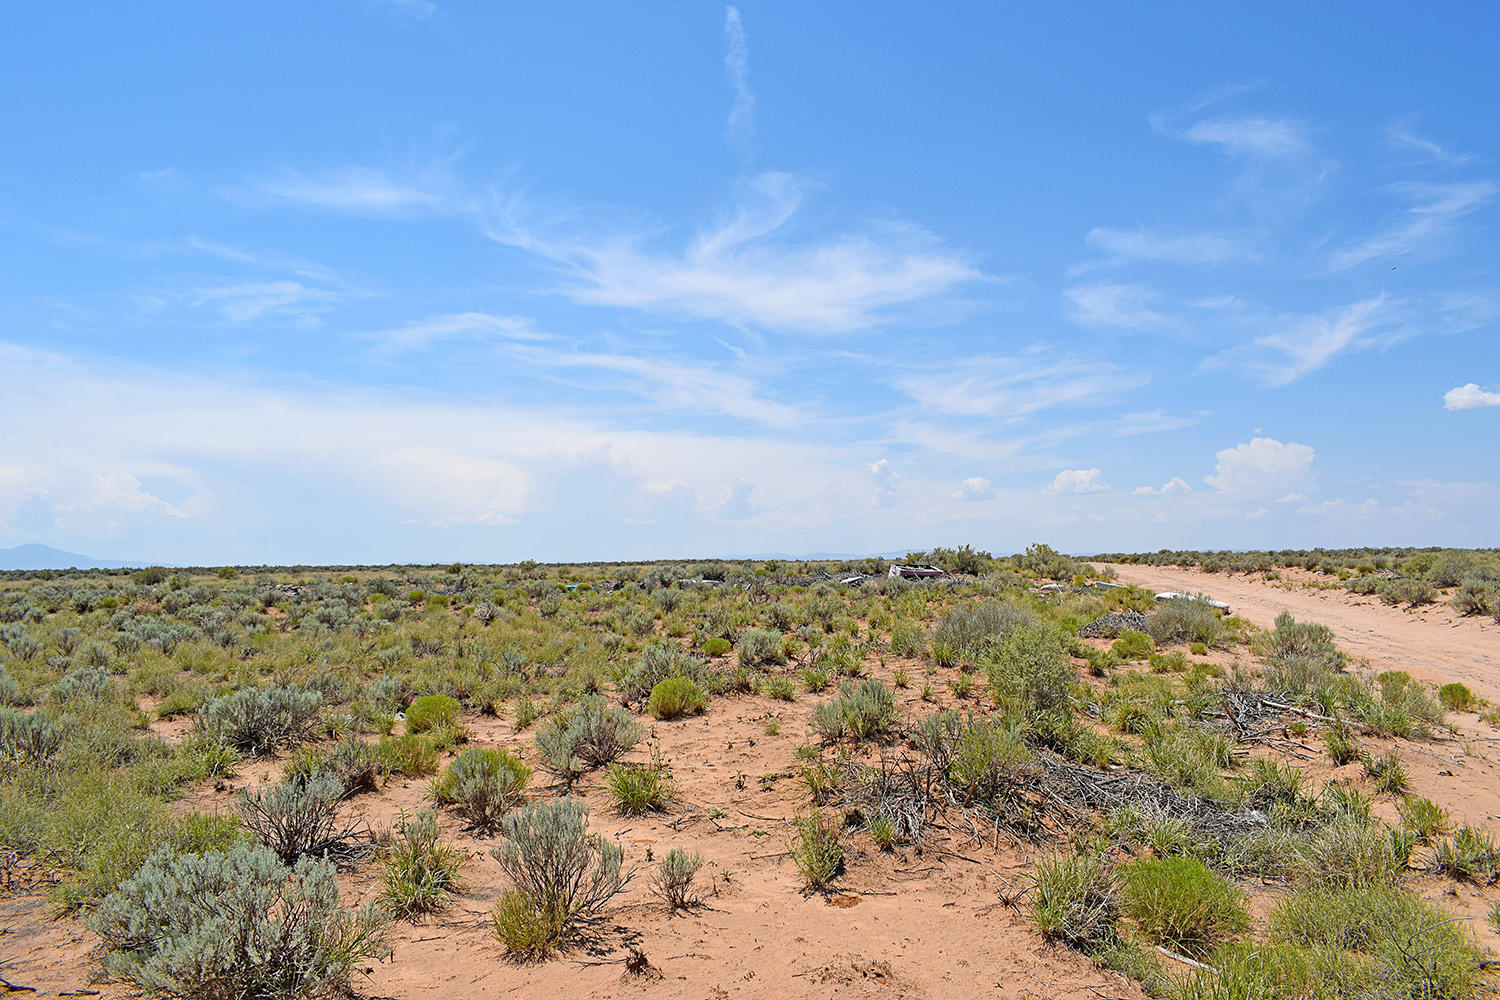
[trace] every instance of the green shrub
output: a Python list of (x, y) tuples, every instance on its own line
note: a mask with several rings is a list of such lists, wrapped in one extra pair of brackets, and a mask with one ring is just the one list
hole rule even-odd
[(738, 641), (738, 661), (741, 666), (748, 667), (783, 663), (785, 659), (782, 633), (766, 629), (748, 629), (740, 634)]
[(472, 747), (468, 749), (450, 764), (433, 786), (432, 795), (439, 804), (450, 805), (472, 826), (479, 829), (491, 829), (504, 813), (524, 800), (532, 772), (528, 765), (505, 749)]
[(1111, 646), (1111, 651), (1122, 660), (1130, 661), (1148, 659), (1156, 648), (1150, 636), (1141, 632), (1130, 630), (1124, 630)]
[(649, 710), (654, 717), (661, 720), (675, 719), (681, 716), (702, 713), (707, 705), (707, 699), (697, 685), (686, 676), (673, 676), (660, 681), (652, 688), (648, 701)]
[(324, 858), (346, 856), (350, 853), (358, 824), (353, 821), (341, 821), (337, 815), (337, 806), (344, 795), (343, 785), (336, 779), (327, 775), (300, 781), (291, 781), (255, 791), (244, 790), (239, 793), (237, 805), (246, 828), (287, 865), (307, 856)]
[(260, 755), (273, 753), (289, 744), (306, 739), (322, 704), (322, 695), (295, 687), (274, 686), (267, 688), (246, 688), (208, 701), (200, 708), (197, 718), (197, 728), (209, 737), (245, 753)]
[(896, 722), (896, 710), (893, 691), (877, 678), (867, 678), (862, 681), (846, 681), (841, 684), (839, 695), (815, 707), (812, 722), (813, 729), (825, 740), (836, 741), (848, 736), (858, 740), (879, 738), (892, 732)]
[(1451, 682), (1441, 686), (1437, 692), (1439, 700), (1448, 711), (1472, 711), (1477, 706), (1478, 700), (1470, 689), (1460, 682)]
[(1045, 939), (1059, 942), (1090, 955), (1098, 954), (1118, 940), (1117, 920), (1119, 913), (1118, 890), (1112, 870), (1106, 860), (1095, 854), (1075, 854), (1038, 860), (1033, 878), (1031, 900), (1032, 916)]
[(1209, 646), (1219, 645), (1226, 631), (1223, 619), (1212, 606), (1203, 601), (1190, 598), (1177, 598), (1164, 603), (1147, 619), (1146, 632), (1158, 647), (1178, 643), (1199, 643)]
[(654, 761), (647, 764), (617, 764), (611, 767), (607, 782), (618, 809), (623, 815), (640, 815), (654, 811), (664, 811), (672, 798), (673, 790), (669, 768)]
[(1029, 610), (1004, 601), (988, 601), (972, 608), (958, 608), (944, 616), (932, 633), (931, 653), (940, 665), (949, 666), (961, 661), (977, 662), (987, 650), (998, 644), (1005, 644), (1016, 631), (1034, 631), (1042, 627), (1040, 620)]
[(423, 810), (413, 818), (399, 820), (393, 842), (381, 859), (383, 870), (380, 902), (395, 918), (415, 920), (444, 908), (452, 895), (463, 892), (467, 888), (462, 874), (469, 860), (466, 852), (441, 840), (436, 815)]
[(807, 888), (824, 889), (843, 872), (845, 856), (843, 843), (844, 823), (841, 816), (816, 809), (808, 815), (795, 819), (796, 833), (789, 843), (789, 852)]
[(727, 654), (733, 649), (733, 645), (725, 638), (716, 636), (710, 638), (703, 643), (701, 649), (704, 656), (717, 657)]
[(659, 864), (652, 889), (667, 905), (670, 911), (674, 911), (693, 908), (701, 903), (702, 894), (694, 888), (694, 881), (704, 862), (701, 855), (673, 847)]
[(1377, 588), (1376, 593), (1382, 602), (1391, 605), (1406, 604), (1409, 608), (1432, 603), (1435, 599), (1432, 587), (1424, 580), (1408, 578), (1383, 581)]
[(409, 777), (419, 777), (437, 772), (440, 754), (425, 735), (408, 734), (400, 737), (385, 737), (375, 748), (382, 768), (386, 773), (394, 773)]
[(418, 734), (436, 729), (453, 727), (462, 707), (458, 700), (447, 695), (436, 694), (418, 698), (411, 703), (405, 715), (405, 731), (410, 734)]
[(0, 765), (9, 764), (45, 765), (59, 750), (63, 742), (63, 732), (56, 724), (38, 714), (19, 712), (0, 706)]
[(1500, 584), (1476, 578), (1470, 578), (1461, 582), (1449, 603), (1462, 616), (1483, 614), (1493, 609), (1500, 612)]
[(1035, 779), (1031, 753), (1015, 732), (998, 720), (981, 718), (968, 720), (961, 725), (953, 743), (946, 776), (959, 792), (960, 800), (966, 804), (973, 802), (993, 806), (1016, 798), (1018, 792)]
[(522, 955), (541, 956), (564, 942), (576, 924), (597, 914), (629, 879), (621, 873), (622, 852), (618, 844), (587, 833), (587, 808), (571, 799), (560, 799), (528, 806), (506, 816), (502, 822), (504, 843), (490, 852), (515, 887), (503, 897), (494, 915), (497, 934), (510, 950)]
[(1267, 936), (1273, 945), (1289, 945), (1304, 949), (1314, 959), (1321, 979), (1321, 997), (1425, 998), (1429, 1000), (1459, 1000), (1473, 996), (1481, 981), (1481, 952), (1460, 921), (1399, 887), (1382, 885), (1363, 888), (1303, 887), (1278, 903), (1269, 916)]
[(1069, 686), (1075, 679), (1075, 671), (1064, 651), (1056, 631), (1038, 624), (1018, 626), (1001, 639), (995, 641), (984, 651), (990, 694), (998, 706), (1025, 714), (1067, 707)]
[(1140, 860), (1123, 866), (1118, 871), (1124, 910), (1150, 940), (1169, 945), (1192, 955), (1202, 955), (1218, 944), (1231, 940), (1244, 932), (1249, 924), (1243, 893), (1194, 858), (1177, 857)]
[(267, 849), (239, 847), (225, 852), (174, 856), (165, 850), (152, 856), (137, 874), (104, 900), (88, 921), (108, 948), (110, 970), (134, 982), (145, 994), (162, 997), (225, 1000), (232, 998), (317, 998), (341, 995), (349, 989), (352, 972), (363, 959), (383, 956), (386, 916), (372, 905), (351, 912), (341, 909), (332, 863), (305, 861), (290, 869)]
[(545, 769), (569, 785), (585, 772), (610, 764), (634, 747), (641, 737), (641, 726), (624, 711), (608, 706), (602, 697), (589, 695), (567, 710), (554, 716), (534, 737)]
[(621, 701), (627, 705), (634, 705), (646, 699), (650, 693), (661, 681), (674, 677), (685, 677), (706, 692), (716, 692), (722, 688), (722, 676), (717, 669), (690, 654), (673, 642), (654, 642), (646, 647), (639, 659), (615, 679)]

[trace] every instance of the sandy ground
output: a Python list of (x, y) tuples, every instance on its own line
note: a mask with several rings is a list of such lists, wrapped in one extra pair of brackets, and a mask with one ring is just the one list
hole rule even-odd
[[(966, 831), (936, 831), (926, 847), (879, 852), (864, 834), (849, 834), (847, 872), (828, 893), (806, 892), (786, 851), (792, 818), (807, 805), (795, 748), (813, 739), (807, 721), (819, 696), (799, 694), (793, 704), (755, 696), (715, 699), (707, 715), (669, 723), (644, 719), (651, 735), (625, 759), (645, 762), (654, 753), (671, 765), (677, 795), (666, 813), (630, 818), (615, 813), (601, 774), (585, 778), (576, 792), (590, 805), (592, 829), (619, 842), (636, 876), (585, 942), (544, 963), (512, 962), (494, 936), (489, 915), (507, 882), (488, 851), (497, 842), (442, 814), (443, 833), (470, 854), (469, 889), (447, 910), (420, 924), (396, 923), (390, 937), (393, 955), (354, 980), (365, 998), (654, 998), (865, 997), (1141, 998), (1137, 985), (1041, 938), (1018, 891), (1026, 884), (1037, 850), (975, 841)], [(123, 984), (90, 982), (98, 977), (92, 937), (72, 919), (46, 920), (46, 903), (33, 894), (0, 899), (0, 923), (24, 924), (23, 937), (0, 940), (12, 982), (38, 987), (38, 996), (131, 996)], [(704, 906), (672, 916), (650, 890), (654, 865), (674, 846), (697, 852), (707, 861), (700, 877), (711, 891)], [(428, 779), (393, 779), (376, 793), (357, 796), (344, 807), (377, 831), (390, 828), (402, 813), (430, 806)], [(235, 778), (190, 789), (178, 808), (208, 812), (231, 812), (236, 790), (278, 781), (280, 762), (256, 761), (245, 764)], [(517, 733), (504, 718), (467, 716), (471, 745), (505, 746), (536, 764), (532, 730)], [(339, 876), (346, 903), (378, 896), (379, 863), (369, 862)], [(905, 660), (915, 683), (901, 696), (910, 715), (933, 710), (917, 698), (924, 668)], [(632, 947), (643, 951), (661, 977), (631, 977), (623, 965)], [(529, 789), (535, 799), (559, 793), (540, 768)], [(160, 724), (154, 728), (171, 738), (182, 725)], [(898, 661), (874, 671), (888, 680)]]

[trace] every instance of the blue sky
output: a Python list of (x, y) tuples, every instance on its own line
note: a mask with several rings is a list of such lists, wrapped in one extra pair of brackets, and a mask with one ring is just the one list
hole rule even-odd
[(427, 0), (331, 0), (296, 4), (28, 5), (11, 13), (0, 92), (0, 546), (38, 540), (103, 557), (207, 563), (640, 558), (763, 552), (874, 551), (964, 542), (1008, 552), (1040, 538), (1066, 550), (1500, 543), (1500, 240), (1500, 73), (1491, 48), (1500, 20), (1493, 4), (1459, 4), (1416, 17), (1410, 5), (992, 4), (503, 5)]

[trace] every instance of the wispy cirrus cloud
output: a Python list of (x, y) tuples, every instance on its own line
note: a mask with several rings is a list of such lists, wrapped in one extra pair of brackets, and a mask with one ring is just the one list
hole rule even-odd
[(730, 146), (743, 156), (748, 156), (753, 148), (755, 133), (755, 116), (756, 99), (749, 85), (748, 48), (740, 11), (733, 5), (725, 8), (724, 32), (727, 44), (727, 50), (724, 62), (732, 100), (731, 107), (726, 123), (725, 134)]
[(1240, 317), (1242, 324), (1267, 331), (1247, 342), (1204, 360), (1205, 369), (1237, 370), (1272, 386), (1283, 386), (1318, 371), (1343, 354), (1379, 348), (1386, 348), (1418, 337), (1460, 334), (1484, 327), (1500, 315), (1500, 308), (1487, 296), (1475, 293), (1427, 296), (1412, 300), (1398, 299), (1382, 294), (1315, 313), (1297, 314), (1257, 314)]
[(1102, 283), (1067, 289), (1064, 294), (1068, 303), (1068, 318), (1077, 325), (1099, 327), (1142, 327), (1160, 322), (1164, 317), (1150, 306), (1156, 295), (1149, 287), (1138, 284)]
[(147, 299), (154, 304), (163, 304), (174, 298), (193, 306), (214, 308), (227, 320), (237, 323), (249, 322), (271, 315), (291, 316), (305, 326), (316, 326), (320, 321), (320, 316), (344, 297), (340, 291), (312, 286), (295, 280), (276, 280), (201, 287), (180, 293), (151, 296)]
[(524, 317), (496, 315), (477, 311), (468, 311), (432, 316), (390, 329), (354, 336), (375, 342), (377, 352), (384, 354), (398, 354), (425, 350), (442, 341), (455, 339), (484, 341), (489, 340), (537, 341), (550, 339), (548, 335), (537, 331), (532, 320)]
[(1256, 255), (1245, 244), (1242, 238), (1214, 232), (1188, 233), (1172, 233), (1141, 227), (1129, 230), (1105, 226), (1092, 229), (1085, 238), (1085, 245), (1101, 254), (1100, 258), (1073, 267), (1069, 273), (1075, 275), (1102, 267), (1119, 265), (1142, 261), (1184, 264), (1217, 264), (1232, 260), (1251, 259)]
[(1392, 122), (1388, 125), (1385, 133), (1388, 144), (1396, 148), (1417, 154), (1426, 160), (1443, 165), (1459, 165), (1469, 162), (1473, 159), (1471, 155), (1455, 151), (1437, 142), (1417, 133), (1412, 122)]
[(895, 379), (896, 386), (916, 401), (924, 410), (941, 415), (1016, 420), (1053, 407), (1097, 405), (1109, 402), (1124, 393), (1146, 384), (1150, 376), (1108, 363), (1078, 360), (1054, 360), (1035, 357), (987, 357), (966, 358), (964, 362)]
[(766, 398), (758, 381), (718, 366), (636, 354), (556, 351), (532, 347), (515, 347), (509, 355), (540, 367), (584, 373), (593, 372), (618, 377), (609, 384), (614, 387), (651, 400), (664, 408), (694, 411), (701, 414), (721, 414), (780, 429), (805, 427), (815, 415), (805, 406), (779, 403)]
[(451, 177), (443, 168), (431, 167), (416, 172), (409, 178), (403, 178), (386, 171), (360, 166), (349, 166), (319, 174), (290, 170), (252, 180), (247, 187), (229, 192), (232, 197), (269, 204), (282, 204), (358, 214), (387, 214), (414, 210), (447, 211), (458, 207)]
[(1449, 233), (1455, 221), (1483, 208), (1493, 201), (1499, 188), (1492, 182), (1469, 182), (1465, 183), (1406, 183), (1393, 186), (1391, 190), (1410, 196), (1416, 203), (1393, 225), (1369, 237), (1344, 246), (1332, 255), (1329, 264), (1331, 271), (1345, 270), (1374, 260), (1393, 259), (1426, 249)]
[(1295, 119), (1262, 115), (1208, 117), (1197, 121), (1177, 134), (1190, 143), (1216, 147), (1239, 166), (1240, 171), (1231, 188), (1231, 196), (1264, 222), (1279, 223), (1302, 209), (1318, 196), (1335, 164), (1315, 146), (1309, 127)]
[(768, 171), (738, 183), (732, 209), (720, 223), (701, 232), (679, 251), (657, 249), (648, 234), (629, 230), (574, 235), (518, 221), (513, 202), (496, 203), (486, 220), (486, 230), (496, 241), (527, 250), (559, 266), (565, 293), (582, 302), (803, 333), (842, 333), (879, 326), (985, 276), (962, 255), (945, 248), (931, 232), (907, 223), (867, 221), (850, 233), (800, 240), (791, 231), (805, 195), (804, 186), (791, 174)]

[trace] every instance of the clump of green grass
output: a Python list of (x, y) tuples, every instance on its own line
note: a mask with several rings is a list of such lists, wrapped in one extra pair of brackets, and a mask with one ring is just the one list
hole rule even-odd
[(1439, 843), (1435, 849), (1433, 859), (1434, 867), (1440, 872), (1461, 881), (1479, 884), (1488, 884), (1500, 879), (1500, 851), (1491, 835), (1466, 823), (1449, 838)]
[(1118, 871), (1123, 909), (1150, 940), (1176, 948), (1190, 955), (1203, 955), (1217, 945), (1234, 939), (1247, 930), (1249, 922), (1243, 893), (1195, 859), (1183, 857), (1140, 860), (1123, 866)]
[(1032, 916), (1045, 939), (1061, 942), (1086, 954), (1096, 955), (1119, 939), (1117, 923), (1120, 914), (1119, 889), (1113, 872), (1106, 859), (1094, 854), (1075, 853), (1039, 860), (1033, 878), (1031, 900)]
[(468, 859), (466, 852), (441, 840), (436, 814), (423, 810), (413, 818), (399, 821), (393, 842), (381, 859), (383, 870), (380, 903), (396, 918), (414, 921), (445, 908), (453, 895), (464, 892), (466, 885), (463, 875)]
[(1393, 749), (1381, 757), (1367, 757), (1365, 763), (1365, 770), (1379, 791), (1394, 795), (1404, 794), (1409, 789), (1409, 780), (1400, 759), (1399, 752)]
[(889, 734), (894, 728), (897, 716), (893, 691), (877, 678), (867, 678), (861, 681), (848, 680), (841, 684), (838, 696), (815, 707), (812, 722), (813, 728), (826, 741), (834, 741), (848, 737), (856, 740), (875, 739)]
[(1420, 796), (1408, 795), (1402, 798), (1397, 807), (1402, 826), (1423, 842), (1445, 835), (1452, 830), (1452, 821), (1448, 811), (1431, 800)]
[(1403, 888), (1389, 885), (1333, 888), (1311, 885), (1299, 889), (1278, 903), (1269, 917), (1266, 935), (1271, 946), (1294, 946), (1317, 971), (1314, 997), (1384, 997), (1463, 998), (1475, 996), (1482, 979), (1482, 952), (1462, 924), (1440, 908), (1427, 903)]
[(708, 700), (694, 681), (684, 676), (673, 676), (658, 682), (651, 690), (648, 701), (648, 707), (652, 715), (659, 720), (668, 720), (704, 712)]
[(1126, 630), (1111, 644), (1110, 651), (1122, 660), (1129, 661), (1146, 660), (1155, 650), (1155, 645), (1150, 636), (1142, 632)]
[(419, 777), (436, 773), (440, 757), (438, 750), (425, 735), (408, 734), (398, 737), (386, 737), (375, 746), (382, 770), (388, 774), (398, 774), (408, 777)]
[(453, 728), (462, 706), (458, 700), (448, 695), (428, 695), (414, 700), (408, 708), (405, 715), (405, 731), (410, 734), (418, 734), (443, 728)]
[(670, 803), (673, 795), (673, 785), (669, 768), (655, 760), (645, 764), (616, 764), (609, 770), (607, 784), (615, 801), (618, 811), (625, 815), (640, 815), (650, 812), (663, 812)]
[(812, 889), (825, 889), (844, 871), (845, 853), (843, 842), (844, 826), (843, 817), (818, 809), (795, 820), (796, 833), (789, 844), (789, 852), (806, 886)]

